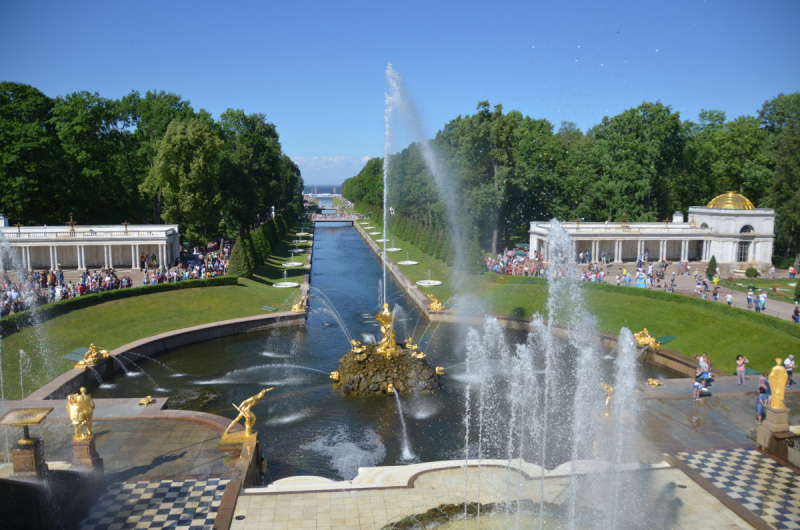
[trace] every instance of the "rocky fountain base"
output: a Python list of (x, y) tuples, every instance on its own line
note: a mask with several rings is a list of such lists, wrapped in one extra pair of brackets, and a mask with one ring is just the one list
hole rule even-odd
[(338, 389), (344, 395), (386, 395), (394, 392), (405, 394), (414, 392), (423, 393), (437, 393), (441, 387), (441, 375), (422, 354), (414, 348), (408, 349), (399, 344), (397, 350), (390, 358), (377, 352), (377, 345), (354, 345), (354, 349), (344, 355), (339, 359), (338, 372), (332, 373), (332, 378), (338, 382)]

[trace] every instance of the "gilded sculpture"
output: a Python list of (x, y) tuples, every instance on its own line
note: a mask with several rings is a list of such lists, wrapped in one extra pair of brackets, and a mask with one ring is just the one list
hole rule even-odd
[(638, 345), (652, 348), (656, 350), (660, 349), (660, 343), (657, 342), (655, 338), (651, 336), (646, 327), (642, 331), (633, 335)]
[(614, 388), (610, 385), (606, 383), (600, 383), (602, 387), (606, 397), (604, 407), (603, 417), (607, 418), (611, 418), (612, 403)]
[(300, 300), (295, 304), (292, 307), (291, 311), (294, 312), (298, 313), (302, 313), (306, 312), (306, 301), (308, 297), (306, 296), (302, 296)]
[(429, 309), (431, 311), (439, 311), (443, 309), (443, 306), (441, 302), (436, 297), (431, 294), (426, 295), (431, 301)]
[(383, 337), (376, 349), (377, 352), (384, 355), (389, 358), (398, 351), (393, 323), (393, 315), (391, 311), (389, 311), (389, 303), (383, 303), (383, 309), (375, 318), (380, 324), (382, 335)]
[(659, 386), (663, 386), (663, 384), (659, 379), (653, 378), (648, 378), (647, 383), (649, 385), (654, 388)]
[(74, 429), (73, 440), (83, 440), (91, 437), (91, 433), (89, 429), (87, 417), (84, 405), (78, 401), (79, 394), (70, 394), (67, 399), (66, 408)]
[(439, 366), (435, 368), (435, 373), (438, 375), (444, 375), (444, 368)]
[(331, 371), (329, 377), (334, 381), (339, 381), (340, 379), (340, 375), (338, 371)]
[(364, 352), (367, 348), (366, 346), (362, 345), (360, 341), (355, 340), (351, 340), (351, 345), (352, 347), (351, 352), (355, 354), (359, 354)]
[(84, 368), (84, 369), (88, 366), (94, 365), (103, 360), (104, 359), (108, 358), (109, 354), (108, 350), (98, 350), (94, 344), (90, 344), (89, 350), (85, 353), (84, 358), (76, 363), (75, 364), (76, 367)]
[(156, 402), (155, 401), (151, 396), (147, 396), (143, 398), (138, 402), (138, 405), (142, 406), (149, 406)]
[(271, 391), (275, 388), (273, 387), (263, 390), (257, 394), (243, 401), (239, 406), (233, 405), (238, 412), (237, 416), (222, 434), (227, 435), (229, 430), (241, 419), (244, 419), (245, 435), (247, 437), (253, 435), (252, 428), (255, 423), (256, 417), (251, 410), (252, 406), (256, 405), (265, 395), (267, 392)]
[(768, 377), (769, 383), (772, 393), (771, 407), (774, 409), (781, 409), (786, 408), (783, 400), (788, 379), (788, 375), (785, 369), (781, 358), (776, 358), (776, 366), (773, 367)]
[(396, 392), (392, 383), (389, 383), (387, 387), (387, 394), (392, 394)]

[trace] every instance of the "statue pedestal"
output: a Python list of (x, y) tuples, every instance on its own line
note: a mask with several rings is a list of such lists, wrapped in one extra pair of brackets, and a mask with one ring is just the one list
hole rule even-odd
[(758, 430), (757, 437), (757, 446), (770, 453), (774, 450), (775, 441), (773, 434), (789, 431), (789, 414), (790, 410), (786, 407), (779, 409), (774, 408), (770, 406), (766, 406), (766, 416)]
[(95, 440), (94, 435), (84, 439), (72, 439), (73, 449), (73, 455), (72, 468), (78, 468), (103, 469), (103, 460), (96, 451)]
[(253, 430), (250, 435), (246, 435), (246, 431), (242, 430), (232, 433), (224, 434), (219, 444), (219, 450), (224, 451), (240, 450), (245, 442), (258, 442), (257, 431)]
[(40, 477), (48, 471), (48, 467), (45, 461), (43, 439), (38, 438), (20, 440), (20, 442), (31, 442), (29, 443), (17, 443), (12, 450), (12, 458), (14, 474), (16, 476)]

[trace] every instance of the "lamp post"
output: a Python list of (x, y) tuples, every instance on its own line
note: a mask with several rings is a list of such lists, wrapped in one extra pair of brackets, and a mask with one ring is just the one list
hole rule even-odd
[(126, 235), (128, 232), (128, 227), (130, 223), (126, 221), (126, 222), (121, 223), (124, 227)]
[(13, 226), (16, 226), (18, 229), (18, 236), (22, 235), (21, 234), (20, 229), (23, 225), (22, 223), (18, 223)]

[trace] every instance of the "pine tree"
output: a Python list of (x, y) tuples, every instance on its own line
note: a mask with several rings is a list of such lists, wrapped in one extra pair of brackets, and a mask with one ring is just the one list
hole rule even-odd
[(406, 225), (402, 239), (405, 241), (411, 241), (411, 236), (414, 230), (414, 224), (413, 220), (409, 219)]
[(445, 262), (447, 261), (448, 255), (450, 251), (450, 240), (451, 238), (449, 234), (445, 234), (440, 254), (440, 259)]
[(707, 278), (711, 278), (716, 274), (717, 262), (714, 255), (712, 255), (707, 268)]
[(431, 226), (425, 226), (421, 234), (419, 244), (418, 246), (421, 252), (426, 253), (429, 243)]
[(258, 264), (262, 264), (266, 262), (271, 252), (270, 245), (266, 235), (264, 225), (261, 225), (253, 234), (252, 238), (255, 250), (255, 254)]
[(428, 242), (426, 250), (426, 253), (431, 256), (435, 254), (436, 248), (438, 241), (438, 231), (435, 227), (431, 227), (428, 238)]
[[(469, 274), (483, 274), (485, 271), (485, 261), (479, 243), (477, 234), (475, 234), (472, 241), (468, 242), (466, 248), (467, 248), (466, 255), (466, 269)], [(467, 240), (465, 236), (465, 243)]]
[(443, 246), (445, 237), (442, 230), (440, 230), (437, 237), (435, 248), (433, 255), (435, 259), (441, 259), (442, 251)]
[(230, 274), (242, 277), (251, 277), (254, 269), (254, 262), (251, 256), (248, 255), (249, 251), (246, 247), (245, 239), (241, 235), (236, 241), (230, 255), (229, 262), (229, 272)]
[(263, 226), (265, 227), (266, 235), (272, 249), (274, 249), (278, 246), (280, 242), (280, 238), (278, 236), (275, 224), (273, 219), (269, 219)]
[(452, 238), (448, 238), (448, 242), (447, 255), (445, 259), (445, 263), (450, 267), (454, 267), (457, 254), (455, 244), (455, 238), (450, 237)]
[(417, 229), (414, 239), (413, 244), (419, 248), (423, 243), (423, 235), (425, 231), (425, 227), (423, 223), (419, 222)]

